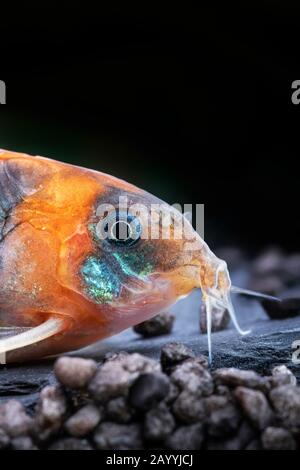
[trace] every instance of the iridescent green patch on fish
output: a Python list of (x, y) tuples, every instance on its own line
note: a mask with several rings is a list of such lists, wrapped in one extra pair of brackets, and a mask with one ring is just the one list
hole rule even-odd
[(113, 254), (113, 255), (118, 262), (120, 266), (123, 273), (128, 276), (139, 277), (145, 277), (153, 272), (153, 264), (145, 258), (143, 254), (139, 252), (129, 251), (131, 252), (125, 252), (121, 253), (117, 252)]
[(89, 296), (94, 299), (97, 303), (101, 304), (112, 301), (119, 294), (121, 287), (118, 277), (113, 272), (108, 265), (96, 257), (90, 256), (85, 262), (81, 269), (82, 276), (86, 285), (86, 291)]

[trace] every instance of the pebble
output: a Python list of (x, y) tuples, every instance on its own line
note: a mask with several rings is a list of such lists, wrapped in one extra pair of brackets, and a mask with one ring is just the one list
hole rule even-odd
[(262, 430), (273, 423), (274, 417), (272, 410), (264, 394), (258, 390), (254, 390), (244, 387), (237, 387), (234, 394), (243, 411), (246, 416), (254, 426), (260, 430)]
[(206, 414), (207, 416), (206, 422), (209, 435), (215, 437), (226, 436), (234, 433), (238, 428), (241, 421), (241, 414), (239, 410), (227, 397), (223, 396), (212, 395), (204, 400)]
[(146, 413), (144, 423), (144, 435), (147, 440), (152, 441), (163, 441), (172, 433), (175, 428), (175, 420), (172, 414), (169, 410), (165, 403), (160, 403), (160, 404)]
[(90, 404), (91, 405), (87, 405), (80, 409), (68, 419), (65, 423), (65, 428), (70, 435), (76, 437), (83, 437), (90, 433), (99, 423), (102, 417), (103, 412), (100, 408)]
[(242, 370), (234, 368), (221, 368), (213, 372), (213, 376), (217, 384), (222, 384), (230, 386), (240, 386), (257, 389), (262, 391), (266, 391), (269, 389), (269, 385), (268, 380), (264, 377), (262, 377), (255, 372), (250, 370)]
[[(23, 435), (29, 434), (31, 431), (33, 426), (33, 422), (32, 418), (28, 416), (23, 405), (19, 401), (12, 399), (0, 405), (0, 428), (7, 434), (11, 437), (17, 437)], [(5, 441), (5, 434), (4, 436), (4, 443)]]
[(275, 375), (268, 377), (269, 384), (271, 389), (278, 387), (280, 387), (286, 385), (294, 385), (294, 380), (289, 375), (285, 374), (279, 374)]
[(289, 384), (295, 386), (297, 385), (297, 379), (290, 369), (289, 369), (284, 365), (280, 365), (273, 368), (272, 373), (272, 377), (276, 378), (275, 379), (279, 377), (282, 379), (284, 378), (286, 380), (286, 384)]
[[(191, 349), (186, 346), (182, 343), (178, 342), (169, 343), (162, 347), (160, 357), (161, 363), (163, 370), (170, 370), (170, 368), (182, 362), (187, 359), (193, 358), (196, 356)], [(204, 357), (204, 364), (208, 364)]]
[(136, 333), (146, 338), (154, 337), (159, 336), (170, 334), (172, 330), (175, 319), (174, 315), (168, 312), (162, 312), (152, 318), (134, 326), (133, 329)]
[(38, 448), (33, 442), (32, 438), (28, 436), (19, 436), (21, 437), (16, 437), (11, 440), (11, 448), (14, 450), (38, 450)]
[(165, 374), (159, 373), (154, 373), (150, 374), (144, 374), (140, 375), (132, 385), (130, 389), (129, 396), (129, 401), (130, 405), (140, 411), (146, 411), (154, 406), (168, 395), (170, 386), (169, 378)]
[(62, 389), (58, 386), (47, 386), (42, 389), (36, 406), (35, 425), (35, 433), (39, 440), (46, 440), (57, 432), (62, 425), (67, 409), (67, 404), (65, 396)]
[(231, 394), (231, 391), (229, 387), (225, 385), (217, 385), (215, 388), (215, 393), (220, 396), (225, 396), (229, 398), (230, 398)]
[(269, 427), (263, 431), (262, 438), (261, 437), (263, 448), (266, 450), (296, 450), (296, 443), (291, 433), (287, 430), (282, 428), (274, 427)]
[(284, 427), (285, 427), (291, 430), (296, 430), (296, 432), (300, 432), (300, 387), (295, 387), (290, 385), (286, 385), (273, 389), (270, 393), (270, 399), (273, 406)]
[(186, 390), (199, 396), (208, 396), (213, 392), (214, 386), (212, 377), (209, 371), (196, 359), (189, 359), (175, 367), (173, 371), (170, 376), (172, 382), (176, 385), (182, 390)]
[(271, 376), (263, 377), (251, 370), (245, 371), (234, 368), (216, 370), (211, 374), (203, 357), (194, 357), (193, 352), (180, 343), (172, 343), (165, 346), (161, 354), (161, 363), (136, 353), (130, 354), (124, 352), (107, 355), (86, 386), (78, 388), (78, 381), (72, 389), (69, 385), (48, 386), (42, 389), (32, 417), (27, 414), (22, 404), (15, 399), (0, 404), (0, 449), (25, 449), (90, 450), (94, 448), (106, 450), (161, 449), (187, 450), (198, 449), (277, 449), (281, 450), (299, 448), (300, 422), (300, 388), (296, 383), (296, 378), (289, 368), (284, 365), (274, 366)]
[(255, 437), (255, 433), (253, 429), (247, 421), (243, 421), (235, 434), (231, 437), (225, 438), (226, 439), (220, 438), (210, 438), (207, 443), (207, 450), (242, 450), (246, 448), (252, 442)]
[(56, 441), (47, 449), (52, 450), (71, 450), (69, 451), (76, 450), (93, 450), (93, 448), (90, 443), (86, 439), (68, 438), (64, 438)]
[(300, 298), (288, 298), (281, 300), (274, 300), (266, 299), (262, 300), (261, 304), (268, 315), (271, 319), (280, 319), (291, 318), (300, 315)]
[(192, 450), (200, 450), (204, 439), (204, 432), (203, 425), (200, 423), (192, 425), (184, 426), (180, 426), (172, 435), (167, 438), (165, 443), (167, 448), (174, 450), (183, 450), (187, 451)]
[(67, 387), (74, 389), (80, 389), (86, 387), (96, 372), (97, 368), (97, 364), (94, 360), (75, 357), (60, 357), (55, 363), (54, 367), (54, 371), (57, 378), (61, 384)]
[(109, 360), (102, 365), (101, 365), (93, 378), (89, 384), (88, 389), (94, 399), (101, 402), (106, 402), (112, 398), (124, 395), (127, 395), (130, 386), (141, 373), (161, 372), (160, 364), (153, 360), (137, 353), (134, 353), (129, 355), (121, 355)]
[(170, 386), (169, 391), (166, 397), (165, 398), (165, 403), (169, 404), (169, 405), (173, 403), (178, 397), (180, 393), (178, 386), (177, 386), (172, 382), (170, 382)]
[(10, 442), (10, 438), (6, 432), (2, 429), (0, 427), (0, 450), (7, 448)]
[(94, 434), (94, 442), (97, 449), (102, 450), (138, 450), (143, 448), (143, 444), (141, 436), (141, 429), (139, 423), (129, 424), (121, 424), (110, 422), (104, 422), (99, 425)]
[(206, 415), (205, 412), (205, 405), (203, 399), (201, 399), (197, 393), (196, 395), (188, 390), (185, 390), (180, 393), (178, 397), (175, 401), (172, 406), (172, 410), (177, 419), (183, 422), (188, 424), (203, 421)]
[[(212, 332), (216, 332), (224, 330), (228, 326), (230, 322), (230, 318), (229, 313), (226, 309), (218, 309), (212, 309), (211, 324), (211, 328)], [(203, 335), (207, 333), (207, 320), (206, 307), (204, 303), (202, 303), (200, 309), (200, 331)]]
[(106, 416), (109, 421), (114, 421), (118, 423), (129, 423), (134, 418), (135, 414), (135, 410), (129, 405), (128, 400), (124, 397), (119, 397), (110, 400), (107, 404), (106, 409)]

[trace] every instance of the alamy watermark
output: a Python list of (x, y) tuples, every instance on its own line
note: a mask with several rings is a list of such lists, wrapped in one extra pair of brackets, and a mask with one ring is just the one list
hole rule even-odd
[(0, 80), (0, 104), (6, 104), (6, 85), (4, 81)]
[(292, 347), (293, 352), (292, 355), (292, 360), (293, 364), (295, 364), (300, 365), (300, 340), (298, 340), (293, 342)]
[[(102, 204), (98, 206), (96, 214), (99, 220), (96, 226), (96, 232), (98, 239), (104, 240), (133, 243), (139, 239), (148, 240), (166, 240), (170, 239), (175, 240), (183, 240), (186, 242), (183, 248), (189, 250), (194, 250), (199, 249), (199, 236), (204, 240), (204, 204), (187, 204), (183, 205), (177, 204), (170, 205), (163, 203), (151, 204), (150, 206), (139, 203), (129, 204), (127, 196), (120, 196), (118, 205)], [(190, 227), (194, 222), (195, 230)]]

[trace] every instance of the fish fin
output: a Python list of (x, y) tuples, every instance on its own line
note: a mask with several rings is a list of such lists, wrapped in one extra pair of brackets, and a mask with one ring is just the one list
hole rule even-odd
[(10, 327), (4, 326), (6, 327), (0, 327), (0, 341), (4, 338), (5, 338), (21, 334), (22, 333), (32, 329), (32, 327), (22, 327), (8, 326)]
[[(8, 337), (4, 339), (0, 339), (0, 355), (4, 356), (7, 352), (16, 350), (32, 344), (37, 343), (54, 335), (58, 333), (62, 330), (63, 320), (56, 317), (52, 317), (40, 325), (26, 330)], [(15, 332), (23, 328), (12, 328)]]
[(269, 295), (254, 291), (245, 289), (239, 287), (233, 286), (231, 286), (231, 293), (244, 295), (254, 297), (258, 299), (262, 299), (277, 300), (277, 301), (280, 300), (280, 299), (274, 296)]

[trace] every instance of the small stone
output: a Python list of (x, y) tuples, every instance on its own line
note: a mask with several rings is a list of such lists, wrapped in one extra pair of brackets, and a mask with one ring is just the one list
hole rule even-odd
[(269, 389), (269, 385), (268, 380), (264, 377), (259, 376), (256, 372), (249, 370), (242, 370), (234, 368), (221, 368), (213, 372), (213, 376), (217, 384), (224, 384), (230, 386), (240, 386), (266, 391)]
[(274, 427), (268, 427), (263, 433), (261, 438), (264, 450), (296, 450), (296, 443), (291, 433), (287, 430), (282, 428)]
[(270, 399), (273, 406), (284, 427), (296, 432), (300, 432), (300, 387), (297, 387), (289, 385), (279, 387), (275, 388), (270, 392)]
[(0, 450), (4, 449), (9, 446), (10, 440), (10, 439), (8, 435), (4, 430), (0, 428)]
[(20, 437), (16, 437), (12, 439), (11, 444), (11, 446), (13, 450), (38, 450), (37, 446), (34, 444), (30, 436), (21, 436)]
[(182, 343), (177, 342), (173, 342), (165, 345), (161, 350), (161, 355), (160, 359), (163, 370), (168, 370), (172, 367), (182, 362), (187, 359), (193, 358), (196, 356), (191, 349), (186, 346)]
[(203, 421), (206, 415), (205, 412), (205, 405), (203, 399), (198, 395), (193, 393), (188, 390), (183, 390), (173, 404), (172, 410), (177, 419), (183, 422), (188, 424)]
[(215, 393), (220, 396), (224, 396), (228, 398), (231, 396), (231, 392), (229, 387), (225, 385), (217, 385), (215, 388)]
[(178, 386), (177, 386), (172, 382), (170, 382), (170, 386), (169, 391), (164, 401), (168, 404), (172, 404), (178, 397), (180, 393)]
[(132, 406), (138, 410), (142, 411), (146, 411), (150, 409), (165, 398), (168, 394), (170, 386), (169, 378), (165, 374), (159, 373), (153, 374), (143, 374), (139, 376), (133, 384), (130, 389), (129, 396), (129, 402)]
[(65, 396), (62, 390), (59, 386), (46, 386), (41, 390), (36, 409), (35, 422), (36, 426), (35, 433), (39, 440), (46, 440), (57, 432), (60, 428), (67, 410), (67, 405)]
[(143, 448), (143, 445), (141, 437), (141, 429), (139, 424), (120, 424), (109, 422), (102, 422), (96, 430), (94, 434), (94, 441), (97, 449), (102, 450), (138, 450)]
[(99, 369), (89, 384), (89, 390), (93, 398), (101, 402), (106, 402), (111, 399), (120, 396), (126, 396), (131, 385), (140, 374), (145, 373), (160, 372), (161, 368), (159, 363), (151, 359), (134, 352), (133, 354), (120, 355), (104, 363)]
[(175, 427), (175, 421), (173, 417), (165, 403), (160, 403), (157, 407), (147, 412), (145, 416), (144, 427), (144, 435), (147, 440), (152, 441), (164, 441), (173, 431)]
[(227, 397), (223, 396), (213, 395), (209, 397), (204, 399), (206, 413), (207, 415), (207, 420), (206, 420), (208, 432), (211, 436), (216, 437), (221, 437), (229, 435), (234, 433), (238, 429), (241, 419), (241, 414), (237, 407), (233, 403), (229, 401)]
[(284, 365), (279, 365), (281, 366), (276, 366), (272, 371), (272, 376), (274, 377), (283, 376), (288, 380), (290, 385), (296, 386), (297, 384), (297, 379), (290, 369), (289, 369)]
[(201, 423), (185, 426), (180, 426), (172, 435), (168, 437), (165, 443), (167, 448), (174, 450), (183, 450), (187, 451), (192, 450), (200, 450), (204, 439), (204, 433), (202, 424)]
[(11, 437), (16, 437), (28, 434), (32, 430), (33, 422), (32, 418), (28, 416), (23, 405), (19, 401), (12, 399), (0, 405), (0, 428), (7, 434)]
[(71, 436), (78, 437), (83, 437), (90, 433), (99, 423), (102, 417), (100, 409), (95, 406), (90, 404), (85, 406), (79, 410), (73, 415), (65, 422), (65, 428)]
[(239, 428), (235, 434), (235, 435), (229, 438), (220, 438), (218, 439), (214, 438), (210, 438), (207, 443), (207, 450), (241, 450), (245, 449), (254, 438), (255, 434), (251, 426), (245, 421), (243, 421)]
[(95, 374), (97, 369), (97, 365), (96, 362), (90, 359), (87, 359), (75, 357), (60, 357), (55, 363), (54, 367), (54, 371), (57, 378), (61, 384), (72, 389), (80, 389), (86, 387), (87, 385)]
[(129, 388), (130, 384), (133, 379), (132, 374), (128, 371), (123, 368), (122, 365), (117, 362), (111, 361), (113, 362), (108, 361), (101, 366), (89, 385), (89, 390), (93, 398), (101, 402), (105, 402), (112, 398), (122, 395), (126, 395)]
[(272, 410), (264, 394), (258, 390), (254, 390), (244, 387), (239, 387), (233, 392), (244, 413), (254, 426), (260, 430), (262, 430), (271, 424), (274, 418)]
[[(211, 321), (211, 332), (217, 332), (226, 329), (230, 322), (230, 317), (229, 313), (226, 309), (222, 309), (218, 308), (212, 310)], [(206, 307), (204, 303), (202, 303), (200, 309), (200, 330), (201, 334), (207, 334), (207, 318)]]
[(76, 450), (93, 450), (93, 448), (89, 442), (85, 439), (69, 438), (64, 438), (56, 441), (47, 449), (50, 450), (71, 450), (69, 451)]
[(120, 362), (121, 361), (124, 359), (128, 358), (128, 357), (130, 354), (126, 351), (120, 351), (118, 352), (110, 351), (106, 353), (105, 354), (103, 358), (103, 363), (112, 361), (116, 361)]
[(123, 423), (125, 424), (130, 422), (133, 418), (135, 413), (133, 409), (129, 404), (127, 399), (123, 397), (118, 397), (111, 400), (107, 403), (106, 410), (106, 416), (109, 421), (113, 421), (119, 423)]
[(154, 337), (164, 335), (170, 334), (172, 330), (175, 319), (174, 315), (168, 312), (162, 312), (152, 318), (134, 326), (133, 330), (140, 335), (146, 338)]
[(186, 390), (199, 396), (208, 396), (213, 392), (214, 386), (213, 382), (212, 377), (208, 370), (204, 367), (198, 362), (197, 358), (187, 360), (175, 367), (173, 371), (170, 376), (172, 382), (176, 385), (182, 390)]
[(296, 316), (300, 315), (300, 298), (286, 298), (288, 299), (278, 300), (264, 299), (261, 303), (265, 311), (271, 319), (279, 319), (292, 318)]
[(123, 368), (132, 374), (135, 374), (134, 379), (140, 374), (147, 374), (153, 372), (160, 372), (161, 370), (160, 364), (156, 361), (150, 358), (138, 353), (129, 354), (125, 355), (113, 360), (114, 363), (119, 362)]
[(268, 377), (268, 381), (271, 389), (278, 387), (280, 387), (286, 385), (294, 385), (294, 381), (293, 380), (289, 375), (285, 374), (278, 374), (273, 376)]

